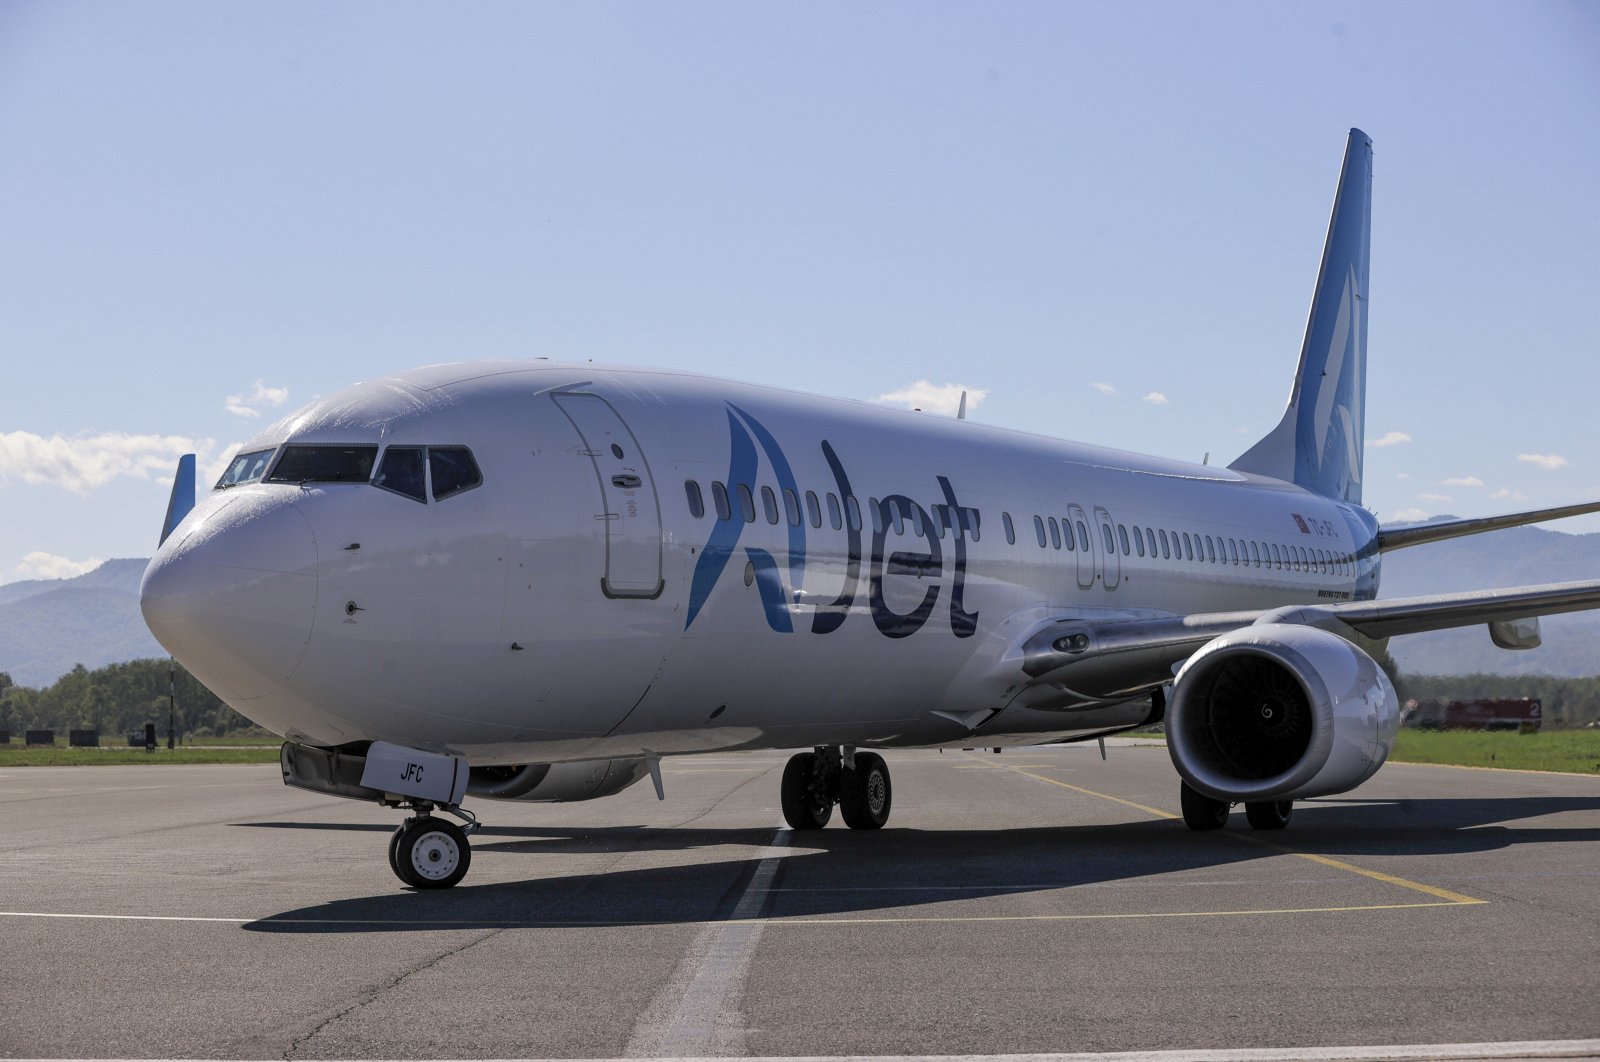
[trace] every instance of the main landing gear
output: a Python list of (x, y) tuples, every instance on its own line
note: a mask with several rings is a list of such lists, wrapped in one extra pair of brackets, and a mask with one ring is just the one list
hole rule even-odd
[(839, 805), (846, 825), (853, 829), (868, 830), (881, 828), (887, 821), (891, 809), (892, 793), (889, 770), (882, 757), (874, 753), (833, 746), (818, 746), (814, 751), (794, 755), (785, 766), (782, 780), (781, 799), (785, 819), (794, 830), (818, 830), (829, 822), (835, 802)]
[(389, 859), (392, 870), (403, 883), (417, 889), (447, 889), (462, 880), (470, 866), (471, 854), (468, 835), (479, 830), (478, 820), (469, 812), (455, 806), (439, 808), (460, 818), (466, 823), (464, 828), (432, 814), (436, 806), (425, 802), (416, 802), (410, 806), (418, 813), (405, 820), (392, 836), (389, 845)]
[[(1199, 831), (1219, 829), (1225, 826), (1232, 806), (1230, 802), (1210, 797), (1195, 790), (1186, 781), (1181, 783), (1180, 800), (1184, 823), (1192, 830)], [(1258, 830), (1276, 830), (1286, 828), (1292, 813), (1292, 800), (1273, 801), (1249, 802), (1245, 804), (1247, 820), (1252, 828)]]

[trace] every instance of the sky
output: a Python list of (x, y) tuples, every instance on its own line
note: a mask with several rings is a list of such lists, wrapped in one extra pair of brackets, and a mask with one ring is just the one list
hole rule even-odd
[[(1383, 521), (1494, 513), (1600, 499), (1600, 372), (1600, 5), (1570, 2), (656, 4), (152, 3), (5, 0), (0, 18), (0, 581), (75, 575), (101, 560), (153, 551), (178, 454), (197, 450), (204, 474), (277, 415), (351, 383), (414, 365), (488, 357), (545, 357), (666, 367), (940, 411), (967, 388), (971, 419), (1164, 456), (1226, 464), (1277, 423), (1287, 399), (1348, 128), (1358, 125), (1375, 140), (1365, 502)], [(1562, 531), (1600, 531), (1593, 517), (1561, 522)]]

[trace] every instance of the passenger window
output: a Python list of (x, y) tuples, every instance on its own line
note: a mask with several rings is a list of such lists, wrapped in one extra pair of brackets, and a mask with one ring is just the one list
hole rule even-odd
[(1213, 564), (1217, 562), (1216, 550), (1213, 538), (1207, 534), (1205, 541), (1208, 562)]
[(807, 511), (810, 523), (813, 528), (820, 528), (822, 524), (821, 510), (818, 497), (814, 491), (808, 490), (805, 495)]
[(1016, 540), (1012, 518), (1008, 512), (1002, 511), (1002, 522), (1008, 545), (1014, 545)]
[(1128, 533), (1125, 526), (1118, 524), (1118, 532), (1122, 554), (1127, 557), (1131, 553)]
[(1033, 518), (1038, 544), (1040, 548), (1044, 548), (1047, 544), (1044, 523), (1041, 517), (1036, 514)]
[(795, 527), (800, 526), (802, 518), (798, 499), (793, 489), (784, 487), (783, 496), (785, 515), (790, 526)]
[(929, 508), (932, 515), (931, 521), (937, 535), (942, 541), (946, 536), (946, 532), (951, 522), (949, 507), (942, 504), (935, 504)]
[(909, 514), (913, 536), (933, 538), (932, 529), (924, 527), (922, 509), (918, 506), (910, 509)]
[(438, 501), (480, 485), (482, 481), (482, 476), (470, 451), (464, 447), (439, 447), (429, 446), (428, 458), (433, 498)]
[(885, 517), (878, 499), (869, 496), (868, 506), (872, 519), (872, 529), (874, 534), (883, 533), (885, 526)]
[(1240, 559), (1237, 540), (1229, 538), (1227, 542), (1232, 565), (1239, 565)]
[(981, 541), (981, 513), (975, 509), (961, 509), (960, 513), (966, 530), (974, 543)]
[(374, 485), (425, 504), (424, 465), (423, 448), (391, 446), (385, 451), (376, 476), (372, 481)]
[(1155, 533), (1151, 528), (1147, 526), (1144, 532), (1149, 556), (1153, 559), (1157, 556), (1157, 546)]
[(1051, 540), (1054, 548), (1059, 551), (1062, 548), (1061, 537), (1056, 518), (1052, 517), (1049, 520), (1049, 527)]
[(1170, 559), (1171, 556), (1168, 537), (1165, 529), (1161, 529), (1159, 532), (1161, 551), (1163, 559)]
[(849, 529), (859, 532), (863, 529), (863, 524), (858, 500), (851, 494), (845, 498), (846, 514), (848, 521)]
[(1193, 546), (1188, 532), (1182, 532), (1182, 538), (1183, 550), (1188, 560), (1193, 561)]
[(1144, 540), (1139, 528), (1135, 526), (1132, 537), (1138, 557), (1143, 558), (1146, 554)]
[(763, 508), (769, 524), (778, 524), (779, 518), (776, 497), (770, 486), (762, 486), (761, 491)]
[(1271, 547), (1273, 559), (1273, 567), (1277, 570), (1282, 570), (1284, 566), (1284, 551), (1279, 548), (1278, 544), (1274, 543)]
[(1085, 525), (1081, 520), (1076, 523), (1078, 545), (1079, 549), (1086, 552), (1090, 549), (1089, 537)]
[(892, 526), (896, 535), (905, 535), (905, 522), (906, 512), (902, 503), (896, 502), (893, 506), (885, 502), (884, 506), (886, 511), (885, 518)]
[(712, 481), (712, 493), (715, 510), (719, 520), (727, 521), (731, 519), (732, 514), (726, 487), (721, 481)]
[(1062, 518), (1060, 522), (1061, 535), (1064, 541), (1064, 548), (1069, 551), (1075, 551), (1076, 545), (1070, 522), (1067, 518)]
[(833, 493), (829, 492), (826, 496), (826, 501), (830, 526), (836, 530), (841, 529), (842, 525), (841, 511), (838, 499)]
[(1259, 550), (1256, 542), (1249, 540), (1247, 556), (1250, 563), (1255, 567), (1260, 567), (1261, 561)]
[(688, 503), (692, 518), (701, 519), (705, 512), (702, 493), (697, 481), (690, 479), (685, 484)]
[(741, 482), (737, 487), (740, 511), (744, 521), (748, 524), (755, 522), (756, 515), (754, 501), (750, 486)]
[(1101, 523), (1100, 528), (1102, 535), (1103, 545), (1107, 556), (1114, 554), (1116, 549), (1111, 528), (1108, 524)]

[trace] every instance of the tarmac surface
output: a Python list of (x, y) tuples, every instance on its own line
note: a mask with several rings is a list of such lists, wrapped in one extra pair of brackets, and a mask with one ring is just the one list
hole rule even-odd
[[(1351, 1046), (1501, 1044), (1527, 1058), (1588, 1055), (1600, 1033), (1600, 778), (1391, 764), (1352, 795), (1300, 803), (1286, 832), (1256, 833), (1237, 810), (1226, 832), (1194, 835), (1177, 820), (1177, 779), (1162, 747), (1112, 747), (1106, 763), (1092, 746), (981, 752), (889, 752), (895, 810), (884, 831), (783, 829), (777, 794), (784, 753), (665, 761), (666, 802), (658, 804), (648, 781), (611, 799), (567, 805), (472, 804), (484, 821), (465, 883), (443, 893), (405, 890), (390, 872), (384, 850), (401, 813), (283, 787), (276, 766), (32, 768), (0, 770), (0, 1057), (370, 1058), (965, 1055), (1171, 1051), (1180, 1057), (1384, 1057), (1315, 1050)], [(1496, 1050), (1416, 1046), (1408, 1057), (1487, 1057)]]

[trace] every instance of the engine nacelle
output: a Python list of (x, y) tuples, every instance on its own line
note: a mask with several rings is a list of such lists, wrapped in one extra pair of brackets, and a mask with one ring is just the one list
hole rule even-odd
[(642, 759), (611, 759), (548, 764), (472, 767), (469, 774), (468, 794), (481, 798), (538, 802), (566, 802), (586, 800), (612, 795), (636, 783), (648, 773), (648, 763)]
[(1348, 791), (1369, 778), (1387, 759), (1399, 727), (1400, 705), (1391, 681), (1373, 659), (1354, 644), (1330, 632), (1300, 625), (1265, 624), (1242, 628), (1212, 640), (1191, 656), (1176, 678), (1166, 725), (1169, 753), (1180, 775), (1196, 790), (1216, 799), (1244, 802), (1300, 798)]

